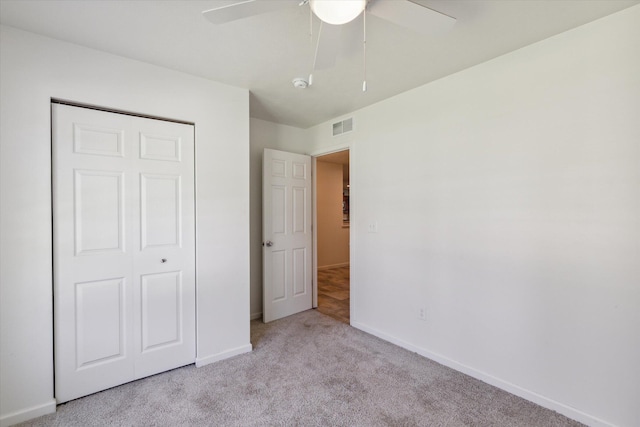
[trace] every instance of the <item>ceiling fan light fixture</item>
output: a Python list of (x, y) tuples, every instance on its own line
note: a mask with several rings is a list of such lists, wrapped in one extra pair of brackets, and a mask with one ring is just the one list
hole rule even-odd
[(366, 6), (366, 0), (310, 0), (310, 7), (314, 14), (321, 20), (326, 23), (334, 25), (340, 25), (345, 24), (353, 20), (362, 13)]

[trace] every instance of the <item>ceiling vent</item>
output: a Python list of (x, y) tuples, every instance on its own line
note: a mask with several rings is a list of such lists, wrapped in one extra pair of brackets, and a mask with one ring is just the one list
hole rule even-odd
[(353, 129), (353, 118), (350, 118), (337, 122), (333, 124), (333, 136), (337, 136), (342, 134), (344, 133), (351, 132)]

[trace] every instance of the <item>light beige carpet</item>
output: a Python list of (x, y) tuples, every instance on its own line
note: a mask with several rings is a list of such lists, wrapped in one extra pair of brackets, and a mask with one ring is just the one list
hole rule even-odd
[(576, 426), (580, 424), (563, 416), (355, 329), (316, 311), (311, 310), (266, 325), (256, 321), (251, 324), (253, 352), (200, 368), (189, 366), (137, 381), (61, 405), (56, 413), (28, 422), (25, 426), (409, 426)]

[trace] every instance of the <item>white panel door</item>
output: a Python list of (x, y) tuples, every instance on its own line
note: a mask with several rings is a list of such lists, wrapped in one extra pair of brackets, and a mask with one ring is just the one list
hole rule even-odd
[(55, 371), (55, 391), (57, 402), (63, 402), (165, 370), (191, 363), (195, 360), (195, 273), (193, 156), (194, 142), (192, 126), (63, 105), (53, 104), (54, 301)]
[(134, 307), (140, 310), (135, 316), (135, 371), (138, 378), (175, 368), (195, 361), (195, 255), (194, 170), (194, 126), (162, 121), (136, 118), (135, 129), (137, 134), (133, 169), (137, 173), (134, 196), (138, 202), (133, 206), (134, 250), (136, 256), (134, 264)]
[(263, 161), (263, 321), (268, 322), (312, 308), (312, 234), (311, 223), (312, 219), (311, 202), (311, 160), (309, 156), (273, 150), (265, 148)]

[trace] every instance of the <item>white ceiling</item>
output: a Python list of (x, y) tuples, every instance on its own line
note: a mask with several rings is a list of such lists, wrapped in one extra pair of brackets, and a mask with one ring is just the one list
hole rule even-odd
[(251, 116), (270, 121), (305, 128), (345, 114), (437, 79), (639, 3), (637, 0), (413, 0), (458, 19), (453, 31), (438, 37), (425, 37), (371, 15), (367, 17), (367, 93), (362, 93), (363, 61), (361, 42), (363, 20), (359, 19), (343, 27), (342, 45), (334, 68), (314, 72), (314, 85), (304, 90), (294, 88), (291, 82), (294, 77), (307, 77), (310, 71), (312, 50), (309, 34), (309, 6), (289, 8), (216, 26), (202, 16), (201, 11), (236, 2), (224, 0), (177, 1), (31, 0), (0, 0), (0, 23), (7, 25), (244, 88), (251, 90)]

